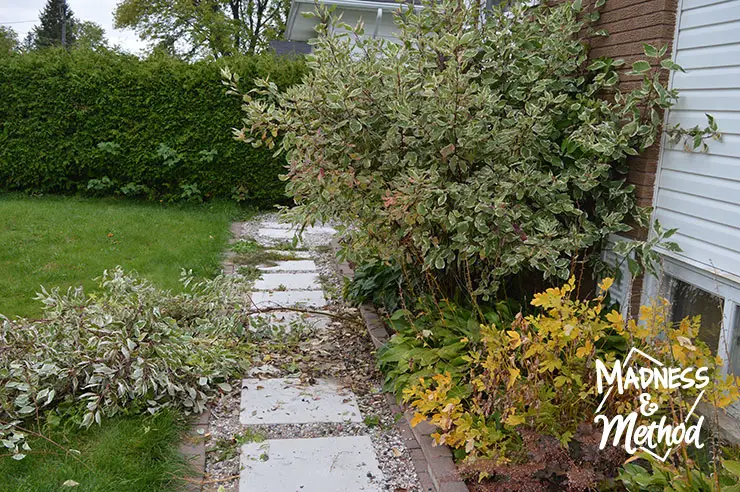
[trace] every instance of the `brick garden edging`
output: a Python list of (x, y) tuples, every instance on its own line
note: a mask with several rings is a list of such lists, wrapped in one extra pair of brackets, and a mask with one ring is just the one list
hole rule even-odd
[[(445, 445), (436, 446), (431, 436), (437, 429), (432, 425), (425, 421), (412, 427), (410, 423), (415, 412), (407, 408), (403, 410), (397, 403), (394, 395), (386, 392), (386, 398), (394, 414), (403, 413), (404, 417), (396, 424), (411, 455), (413, 463), (423, 489), (438, 492), (467, 492), (468, 488), (460, 478), (449, 447)], [(373, 344), (378, 349), (389, 339), (389, 335), (382, 320), (375, 309), (371, 304), (362, 304), (360, 311)]]
[(186, 481), (180, 489), (186, 492), (200, 492), (202, 489), (202, 481), (205, 480), (205, 472), (206, 450), (205, 442), (209, 424), (210, 416), (210, 410), (206, 410), (192, 423), (187, 434), (181, 442), (179, 446), (179, 450), (195, 475), (186, 478), (192, 481)]
[[(399, 420), (396, 425), (410, 454), (421, 485), (424, 492), (468, 492), (468, 488), (460, 478), (449, 447), (445, 445), (435, 446), (431, 434), (437, 431), (434, 426), (425, 421), (412, 427), (410, 423), (414, 412), (407, 408), (402, 408), (397, 403), (394, 395), (386, 392), (385, 396), (393, 414), (403, 414), (404, 418)], [(377, 350), (387, 342), (390, 337), (383, 321), (372, 304), (366, 303), (359, 308), (370, 338)], [(348, 263), (338, 264), (340, 274), (347, 277), (352, 278), (355, 273)], [(334, 240), (331, 245), (337, 250), (337, 244)]]
[[(179, 445), (179, 450), (191, 467), (191, 471), (196, 475), (187, 478), (193, 481), (186, 481), (180, 489), (186, 492), (200, 492), (202, 488), (202, 483), (205, 479), (206, 448), (205, 444), (210, 418), (210, 409), (206, 411), (193, 421), (187, 433)], [(233, 274), (236, 269), (233, 260), (235, 253), (226, 250), (223, 254), (222, 265), (222, 274)], [(234, 244), (240, 234), (244, 222), (232, 222), (230, 226), (231, 237), (227, 240), (229, 244)]]

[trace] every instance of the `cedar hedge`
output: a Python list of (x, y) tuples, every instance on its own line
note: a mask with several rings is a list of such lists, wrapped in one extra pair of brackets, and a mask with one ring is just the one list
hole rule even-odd
[(39, 193), (142, 196), (152, 199), (201, 201), (205, 198), (224, 197), (263, 206), (286, 201), (283, 184), (277, 177), (283, 171), (284, 157), (273, 157), (272, 152), (243, 145), (233, 139), (231, 129), (240, 122), (240, 101), (226, 95), (219, 70), (225, 66), (239, 74), (248, 88), (254, 78), (267, 76), (282, 88), (300, 81), (306, 67), (301, 58), (280, 58), (269, 55), (231, 57), (217, 61), (189, 63), (163, 56), (155, 56), (142, 60), (134, 56), (111, 52), (49, 50), (0, 58), (0, 190), (18, 190)]

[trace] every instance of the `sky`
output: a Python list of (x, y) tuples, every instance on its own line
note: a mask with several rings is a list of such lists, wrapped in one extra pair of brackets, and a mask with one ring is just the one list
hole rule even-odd
[[(140, 40), (134, 31), (128, 30), (113, 30), (113, 12), (116, 5), (120, 0), (67, 0), (76, 18), (82, 21), (92, 21), (102, 26), (111, 45), (118, 45), (127, 51), (138, 54), (147, 44)], [(0, 0), (0, 24), (14, 29), (19, 35), (19, 39), (23, 40), (32, 27), (39, 23), (38, 19), (39, 13), (46, 4), (46, 0)]]

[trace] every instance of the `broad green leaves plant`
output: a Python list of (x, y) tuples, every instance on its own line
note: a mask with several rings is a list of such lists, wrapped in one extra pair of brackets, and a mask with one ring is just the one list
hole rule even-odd
[(725, 458), (722, 450), (716, 450), (718, 464), (713, 471), (708, 473), (695, 463), (689, 463), (689, 467), (677, 467), (670, 463), (659, 462), (645, 453), (643, 457), (650, 465), (650, 470), (633, 463), (626, 464), (620, 472), (618, 478), (628, 492), (661, 492), (667, 490), (679, 492), (735, 492), (740, 490), (740, 461)]
[(38, 298), (45, 306), (43, 320), (0, 318), (0, 437), (3, 445), (15, 455), (24, 454), (25, 434), (16, 427), (21, 421), (51, 412), (85, 427), (101, 423), (104, 419), (121, 413), (147, 411), (153, 413), (170, 406), (186, 413), (202, 413), (208, 400), (220, 392), (232, 390), (227, 381), (241, 373), (243, 357), (238, 344), (244, 325), (242, 311), (234, 299), (247, 299), (242, 285), (221, 276), (213, 280), (197, 282), (187, 274), (182, 277), (188, 291), (177, 295), (157, 289), (150, 284), (118, 269), (103, 274), (100, 283), (101, 293), (87, 295), (80, 289), (42, 291)]
[[(628, 230), (630, 218), (641, 218), (633, 197), (633, 187), (626, 183), (626, 159), (655, 143), (663, 111), (675, 103), (678, 93), (663, 86), (665, 72), (677, 67), (658, 63), (666, 54), (666, 48), (645, 47), (647, 61), (637, 61), (632, 68), (643, 84), (628, 93), (618, 90), (620, 60), (588, 58), (587, 36), (598, 12), (586, 12), (577, 4), (512, 5), (506, 11), (496, 7), (482, 24), (477, 9), (453, 0), (425, 3), (421, 10), (404, 9), (395, 14), (399, 43), (364, 36), (363, 25), (349, 26), (320, 9), (320, 31), (308, 63), (310, 72), (301, 83), (282, 92), (269, 80), (256, 81), (257, 88), (243, 95), (245, 118), (235, 137), (256, 146), (265, 146), (288, 154), (287, 190), (298, 205), (289, 212), (293, 219), (309, 223), (333, 219), (347, 225), (347, 255), (355, 260), (370, 256), (415, 266), (433, 275), (449, 294), (463, 287), (484, 298), (493, 295), (512, 277), (569, 278), (574, 260), (596, 252), (607, 235)], [(239, 94), (238, 79), (224, 71), (231, 92)]]
[[(413, 310), (402, 309), (394, 312), (388, 321), (389, 325), (395, 332), (387, 344), (378, 351), (379, 366), (386, 375), (384, 385), (386, 390), (401, 395), (404, 389), (414, 385), (421, 378), (428, 378), (440, 373), (448, 373), (455, 383), (460, 383), (469, 372), (470, 352), (479, 348), (481, 343), (481, 322), (499, 325), (508, 325), (513, 321), (512, 308), (508, 303), (500, 302), (493, 308), (486, 308), (482, 311), (467, 309), (452, 302), (444, 300), (436, 303), (429, 296), (419, 300)], [(465, 384), (455, 390), (459, 393), (465, 393)]]
[[(401, 297), (404, 292), (403, 273), (397, 264), (386, 264), (379, 262), (368, 262), (356, 268), (351, 282), (346, 286), (345, 297), (350, 303), (360, 304), (364, 302), (371, 302), (391, 313), (400, 307)], [(405, 286), (407, 290), (409, 286)]]

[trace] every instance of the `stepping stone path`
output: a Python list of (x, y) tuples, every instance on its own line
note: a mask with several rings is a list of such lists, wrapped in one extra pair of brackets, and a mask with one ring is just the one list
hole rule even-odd
[[(383, 478), (369, 435), (350, 436), (277, 439), (248, 443), (241, 446), (240, 492), (331, 492), (382, 491)], [(245, 426), (266, 424), (287, 425), (338, 422), (356, 423), (364, 421), (354, 394), (330, 379), (316, 379), (309, 384), (293, 378), (258, 379), (249, 377), (242, 382), (240, 423)], [(290, 250), (284, 252), (299, 260), (280, 261), (274, 266), (259, 268), (263, 275), (253, 285), (252, 302), (256, 308), (295, 307), (319, 310), (327, 305), (315, 262), (311, 258), (311, 252)], [(266, 221), (259, 224), (255, 240), (264, 246), (275, 247), (293, 239), (296, 231), (287, 224)], [(307, 315), (286, 310), (257, 315), (266, 323), (289, 323), (297, 319), (307, 320), (319, 329), (326, 327), (327, 317), (319, 314)], [(324, 243), (335, 231), (330, 227), (314, 227), (304, 230), (304, 240), (297, 245), (308, 244), (315, 246), (323, 237)]]

